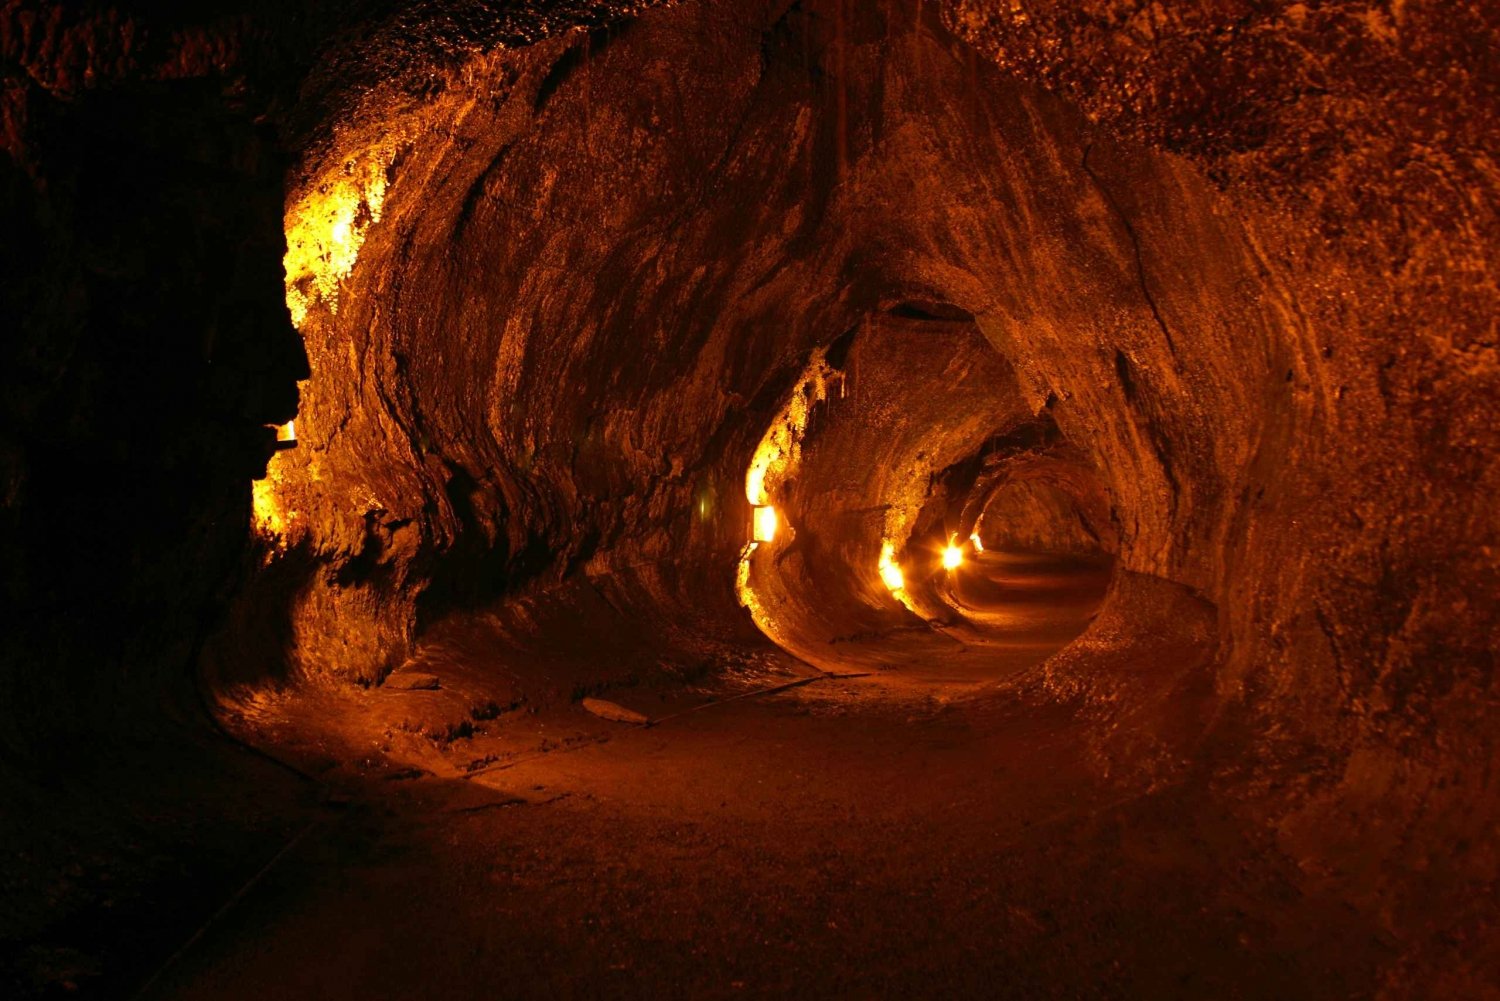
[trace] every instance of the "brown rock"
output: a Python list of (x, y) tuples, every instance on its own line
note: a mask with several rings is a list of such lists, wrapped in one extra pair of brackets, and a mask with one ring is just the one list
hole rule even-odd
[(582, 699), (582, 707), (594, 715), (610, 721), (640, 725), (649, 724), (649, 718), (642, 714), (606, 700), (591, 698)]
[(382, 686), (383, 688), (401, 691), (434, 690), (440, 688), (440, 682), (437, 676), (431, 674), (419, 672), (397, 672), (387, 677)]

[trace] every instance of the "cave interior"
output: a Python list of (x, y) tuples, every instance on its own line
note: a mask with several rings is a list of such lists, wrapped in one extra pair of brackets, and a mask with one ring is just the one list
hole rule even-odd
[(1499, 7), (1476, 0), (1041, 4), (992, 0), (386, 0), (343, 3), (9, 0), (0, 5), (4, 644), (0, 667), (0, 993), (7, 997), (294, 998), (543, 997), (1500, 998), (1500, 292)]

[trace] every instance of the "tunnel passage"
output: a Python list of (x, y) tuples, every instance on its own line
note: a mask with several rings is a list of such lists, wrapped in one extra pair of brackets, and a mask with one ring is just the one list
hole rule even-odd
[(1067, 493), (1045, 481), (1033, 479), (1009, 481), (998, 487), (987, 497), (971, 534), (977, 545), (986, 550), (1088, 555), (1105, 553), (1105, 548), (1097, 531)]
[[(825, 669), (894, 672), (903, 680), (994, 680), (1014, 676), (1064, 645), (1085, 628), (1103, 599), (1112, 559), (1093, 534), (1088, 545), (1070, 545), (1068, 517), (1086, 532), (1078, 507), (1051, 480), (1071, 485), (1085, 497), (1095, 520), (1109, 517), (1103, 487), (1046, 412), (1035, 416), (1024, 401), (1014, 371), (963, 310), (946, 305), (900, 303), (865, 319), (816, 355), (757, 449), (746, 474), (746, 495), (754, 510), (752, 539), (742, 554), (737, 579), (738, 596), (761, 630), (784, 648)], [(993, 535), (991, 548), (978, 541), (976, 525), (999, 499), (996, 521), (1026, 516), (1012, 536)], [(1004, 511), (1007, 492), (1036, 483), (1053, 505)], [(1045, 564), (1026, 565), (1027, 551), (1052, 554)]]
[[(920, 685), (1040, 684), (1108, 706), (1148, 706), (1137, 725), (1171, 743), (1190, 742), (1210, 715), (1200, 706), (1228, 652), (1216, 597), (1240, 552), (1222, 543), (1243, 519), (1249, 466), (1279, 419), (1258, 403), (1281, 392), (1273, 303), (1256, 284), (1249, 249), (1206, 185), (1182, 162), (1103, 141), (1066, 105), (993, 72), (929, 10), (894, 4), (847, 17), (814, 3), (756, 12), (696, 3), (647, 13), (605, 34), (564, 36), (473, 60), (459, 85), (415, 102), (378, 90), (365, 95), (304, 171), (287, 207), (287, 299), (311, 360), (292, 449), (279, 454), (254, 493), (262, 560), (205, 659), (205, 672), (229, 719), (263, 720), (269, 703), (357, 744), (395, 732), (425, 768), (434, 754), (480, 768), (500, 727), (490, 706), (571, 704), (590, 694), (716, 679), (749, 685), (789, 653), (805, 669), (876, 674)], [(976, 507), (1003, 479), (1043, 479), (1073, 496), (1111, 557), (1038, 566), (972, 551)], [(1153, 252), (1174, 263), (1143, 291), (1138, 224), (1121, 222), (1118, 186), (1174, 213)], [(348, 692), (398, 690), (413, 677), (437, 679), (427, 719), (411, 720), (396, 697), (362, 702)], [(765, 542), (753, 543), (759, 517), (779, 519)], [(962, 565), (941, 565), (955, 543)]]
[[(1269, 318), (1246, 273), (1243, 247), (1223, 216), (1186, 209), (1213, 198), (1177, 163), (1106, 150), (1067, 107), (991, 73), (929, 12), (894, 5), (844, 20), (814, 4), (727, 17), (709, 4), (646, 14), (591, 46), (587, 64), (564, 58), (580, 40), (564, 38), (486, 58), (467, 72), (494, 95), (477, 104), (459, 87), (412, 107), (369, 98), (288, 207), (288, 297), (313, 359), (294, 450), (281, 455), (256, 496), (270, 566), (240, 603), (286, 620), (274, 629), (248, 630), (214, 662), (221, 678), (254, 680), (268, 662), (287, 662), (289, 676), (373, 685), (420, 654), (420, 633), (445, 619), (544, 593), (567, 622), (569, 594), (611, 611), (599, 634), (694, 635), (730, 647), (752, 636), (734, 586), (758, 498), (745, 480), (773, 429), (798, 407), (824, 415), (779, 503), (791, 531), (750, 559), (750, 590), (762, 590), (760, 624), (783, 646), (817, 663), (849, 636), (911, 637), (959, 614), (931, 589), (928, 487), (1044, 413), (1117, 526), (1119, 568), (1212, 596), (1234, 555), (1213, 544), (1231, 520), (1265, 412), (1251, 401), (1275, 391)], [(1138, 259), (1103, 182), (1112, 158), (1134, 189), (1183, 211), (1164, 254), (1224, 251), (1182, 286), (1143, 296)], [(547, 646), (534, 623), (504, 626), (507, 643)], [(1195, 338), (1176, 345), (1158, 318), (1176, 310)], [(760, 568), (771, 561), (806, 585), (780, 590)], [(686, 65), (692, 92), (717, 94), (715, 102), (680, 102)], [(424, 141), (439, 126), (459, 137), (449, 144)], [(911, 586), (887, 586), (899, 567)]]
[[(269, 701), (345, 699), (304, 722), (334, 728), (368, 710), (377, 723), (351, 737), (434, 769), (484, 768), (511, 708), (716, 679), (753, 684), (781, 649), (818, 668), (932, 670), (931, 680), (992, 681), (1005, 627), (984, 617), (1018, 605), (1065, 615), (1033, 636), (1010, 695), (1074, 708), (1089, 722), (1078, 739), (1110, 780), (1156, 788), (1210, 760), (1208, 733), (1219, 727), (1218, 761), (1288, 762), (1322, 741), (1353, 747), (1343, 703), (1385, 675), (1349, 654), (1371, 630), (1410, 621), (1375, 598), (1384, 579), (1366, 564), (1351, 578), (1340, 533), (1385, 502), (1349, 494), (1364, 478), (1333, 462), (1349, 442), (1379, 440), (1406, 456), (1417, 433), (1386, 429), (1380, 404), (1340, 409), (1340, 393), (1372, 385), (1346, 353), (1325, 353), (1344, 327), (1269, 213), (1226, 196), (1191, 160), (1098, 127), (1070, 103), (1001, 71), (924, 4), (708, 4), (651, 10), (620, 26), (464, 55), (440, 87), (378, 87), (330, 101), (340, 119), (312, 144), (287, 202), (287, 296), (311, 360), (293, 449), (279, 455), (255, 495), (263, 559), (206, 662), (211, 684), (229, 716), (257, 722)], [(1301, 822), (1277, 830), (1312, 857), (1332, 853), (1315, 822), (1343, 801), (1302, 790)], [(1080, 547), (1096, 538), (1098, 563), (1065, 587), (1032, 548)], [(762, 468), (761, 493), (746, 479), (779, 426), (796, 469)], [(753, 551), (757, 506), (780, 519)], [(407, 698), (397, 686), (431, 675), (441, 687)], [(964, 562), (951, 574), (942, 552), (957, 543)]]
[[(257, 551), (205, 663), (204, 691), (228, 728), (255, 746), (310, 758), (343, 776), (432, 774), (453, 784), (595, 726), (582, 703), (600, 696), (661, 709), (734, 691), (765, 691), (793, 678), (813, 708), (851, 710), (824, 666), (960, 678), (961, 648), (997, 647), (1014, 609), (1075, 610), (1053, 653), (921, 731), (938, 743), (954, 718), (1024, 736), (1006, 751), (1065, 750), (1070, 782), (999, 791), (966, 753), (945, 792), (988, 798), (1000, 820), (1059, 792), (1092, 809), (1143, 792), (1132, 819), (1246, 832), (1272, 923), (1240, 922), (1217, 943), (1293, 942), (1310, 967), (1341, 950), (1323, 947), (1323, 916), (1357, 913), (1376, 928), (1383, 966), (1352, 986), (1298, 993), (1354, 996), (1437, 977), (1456, 998), (1495, 967), (1497, 444), (1493, 4), (676, 3), (255, 5), (200, 32), (201, 4), (136, 17), (57, 0), (24, 0), (0, 13), (0, 210), (9, 290), (25, 301), (9, 329), (3, 466), (7, 592), (18, 620), (1, 670), (5, 782), (21, 760), (40, 777), (0, 829), (97, 856), (88, 821), (147, 786), (176, 783), (190, 820), (215, 810), (170, 758), (130, 753), (186, 723), (203, 788), (231, 785), (267, 802), (203, 714), (188, 666), (202, 634), (218, 627), (252, 501), (246, 483), (271, 445), (266, 423), (290, 419), (301, 356), (280, 317), (283, 222), (287, 304), (308, 348), (296, 445), (254, 487)], [(1154, 845), (1102, 835), (953, 870), (1109, 868), (1153, 890)], [(1144, 907), (1101, 913), (1080, 951), (1055, 950), (1050, 907), (991, 916), (1063, 965), (1081, 955), (1112, 963), (1117, 929), (1158, 937), (1151, 892)], [(796, 474), (745, 489), (768, 430), (804, 407)], [(913, 746), (909, 715), (858, 712), (862, 766)], [(78, 820), (24, 831), (70, 785)], [(10, 909), (46, 916), (73, 879), (23, 883), (42, 906)], [(1054, 557), (1112, 561), (1065, 587)], [(788, 715), (781, 733), (827, 735), (827, 719)], [(72, 782), (92, 766), (129, 773), (118, 787)], [(203, 840), (146, 801), (146, 825)], [(296, 156), (282, 220), (282, 145)], [(752, 755), (783, 780), (793, 755)], [(1319, 928), (1288, 931), (1277, 900)], [(953, 846), (962, 823), (912, 844)]]

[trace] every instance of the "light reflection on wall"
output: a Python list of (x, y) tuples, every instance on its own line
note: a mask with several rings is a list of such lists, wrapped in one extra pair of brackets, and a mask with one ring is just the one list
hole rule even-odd
[(895, 545), (887, 540), (882, 545), (878, 566), (881, 579), (891, 593), (904, 603), (904, 595), (905, 579), (904, 574), (895, 556)]
[[(398, 141), (389, 136), (357, 157), (343, 161), (302, 187), (303, 195), (289, 200), (284, 218), (287, 249), (284, 259), (286, 304), (293, 324), (306, 336), (314, 323), (317, 306), (336, 314), (341, 283), (352, 273), (370, 227), (380, 221), (386, 202), (389, 168), (396, 155)], [(253, 530), (278, 549), (290, 545), (299, 529), (300, 519), (289, 497), (295, 486), (319, 480), (317, 450), (298, 449), (294, 452), (278, 451), (271, 459), (266, 476), (252, 484)], [(295, 440), (304, 429), (290, 422), (278, 431), (278, 441)], [(297, 418), (305, 424), (305, 413)]]
[(294, 325), (301, 329), (312, 307), (320, 302), (336, 313), (340, 283), (352, 272), (368, 231), (382, 216), (387, 188), (387, 171), (395, 155), (394, 145), (370, 150), (358, 160), (347, 161), (306, 187), (307, 195), (289, 204), (285, 218), (287, 250), (284, 260), (286, 279), (286, 300)]
[(755, 554), (785, 545), (795, 534), (793, 527), (785, 523), (774, 503), (782, 486), (795, 476), (802, 454), (801, 446), (815, 405), (828, 400), (835, 386), (842, 389), (844, 375), (826, 361), (826, 350), (817, 350), (812, 356), (802, 378), (792, 390), (778, 415), (773, 421), (753, 454), (745, 479), (746, 496), (753, 509), (750, 540), (742, 550), (736, 573), (736, 591), (740, 604), (749, 610), (758, 627), (774, 638), (776, 627), (754, 589)]

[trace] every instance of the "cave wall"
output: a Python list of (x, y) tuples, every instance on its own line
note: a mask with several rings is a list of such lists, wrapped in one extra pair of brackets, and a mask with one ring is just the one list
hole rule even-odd
[[(199, 692), (197, 652), (251, 565), (251, 481), (265, 474), (276, 424), (293, 417), (308, 361), (288, 315), (284, 283), (286, 173), (312, 110), (291, 114), (298, 87), (316, 53), (379, 5), (95, 3), (7, 0), (0, 7), (0, 477), (0, 779), (0, 996), (128, 995), (305, 822), (306, 783), (266, 757), (224, 739)], [(534, 35), (592, 12), (574, 9), (521, 20)]]
[(231, 35), (206, 29), (150, 34), (127, 17), (11, 3), (0, 25), (6, 60), (3, 159), (6, 303), (3, 552), (9, 632), (0, 688), (7, 718), (0, 737), (11, 754), (22, 758), (94, 730), (151, 732), (165, 693), (184, 723), (198, 712), (191, 685), (194, 651), (238, 570), (249, 526), (248, 481), (264, 473), (274, 433), (266, 427), (296, 413), (296, 380), (307, 374), (301, 341), (286, 318), (279, 262), (284, 240), (279, 221), (286, 158), (250, 101), (235, 96)]
[[(1482, 499), (1493, 488), (1497, 361), (1494, 318), (1495, 169), (1484, 136), (1493, 133), (1496, 12), (1486, 5), (1364, 4), (1147, 8), (1106, 3), (1045, 12), (959, 4), (954, 27), (1012, 73), (1045, 82), (1111, 131), (1175, 153), (1209, 178), (1255, 250), (1261, 281), (1284, 292), (1280, 330), (1286, 394), (1274, 408), (1283, 417), (1255, 460), (1243, 514), (1225, 525), (1216, 594), (1230, 656), (1217, 681), (1239, 718), (1227, 728), (1247, 756), (1231, 770), (1273, 792), (1280, 845), (1319, 878), (1383, 900), (1395, 935), (1429, 935), (1423, 915), (1445, 911), (1462, 944), (1440, 990), (1458, 990), (1485, 960), (1472, 960), (1477, 904), (1496, 876), (1493, 788), (1483, 776), (1497, 754), (1488, 717), (1495, 681), (1495, 579), (1496, 514)], [(1163, 239), (1160, 214), (1136, 211), (1120, 196), (1142, 249), (1143, 281), (1153, 291), (1172, 276), (1151, 248)], [(1415, 871), (1444, 874), (1396, 889)], [(1171, 304), (1157, 298), (1165, 324), (1175, 328)]]
[[(301, 338), (287, 319), (285, 219), (287, 175), (301, 149), (317, 145), (347, 103), (346, 89), (399, 78), (402, 93), (419, 97), (430, 83), (426, 67), (440, 67), (480, 45), (524, 45), (559, 31), (618, 18), (624, 5), (473, 6), (466, 18), (442, 20), (433, 9), (358, 2), (324, 5), (227, 1), (191, 5), (133, 1), (109, 6), (66, 0), (8, 0), (0, 9), (0, 293), (4, 311), (0, 540), (9, 626), (0, 669), (0, 739), (12, 760), (34, 764), (81, 733), (136, 729), (150, 735), (165, 714), (191, 728), (203, 722), (192, 678), (196, 647), (222, 614), (249, 561), (250, 482), (264, 475), (277, 425), (297, 413), (297, 383), (309, 374)], [(354, 46), (380, 57), (340, 62)]]
[(1078, 505), (1068, 493), (1040, 479), (1022, 479), (1004, 484), (992, 494), (983, 509), (983, 515), (976, 530), (986, 550), (1015, 550), (1023, 552), (1089, 554), (1100, 552), (1103, 548), (1100, 537)]

